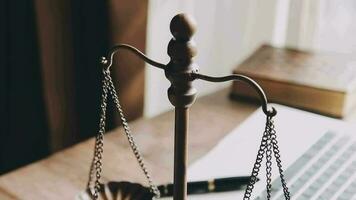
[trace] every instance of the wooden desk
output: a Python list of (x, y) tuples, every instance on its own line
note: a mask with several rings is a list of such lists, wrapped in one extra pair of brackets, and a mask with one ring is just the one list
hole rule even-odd
[[(88, 176), (89, 166), (92, 157), (94, 142), (92, 138), (65, 150), (55, 154), (46, 159), (32, 164), (0, 177), (0, 200), (7, 200), (24, 199), (37, 200), (55, 200), (72, 199), (77, 193), (85, 188)], [(228, 90), (226, 89), (205, 97), (199, 98), (192, 108), (190, 118), (192, 123), (190, 125), (189, 160), (192, 162), (206, 153), (210, 149), (225, 135), (235, 128), (255, 110), (257, 109), (258, 105), (232, 101), (227, 98), (228, 94)], [(130, 124), (148, 166), (157, 184), (172, 181), (173, 167), (173, 121), (174, 116), (173, 112), (168, 112), (151, 119), (142, 119)], [(122, 129), (119, 128), (106, 135), (105, 140), (103, 181), (112, 180), (128, 180), (146, 183), (143, 175), (140, 170), (125, 138)], [(346, 119), (349, 120), (356, 120), (356, 113)]]
[[(85, 188), (87, 180), (89, 167), (93, 152), (94, 143), (93, 139), (90, 139), (53, 155), (48, 158), (11, 172), (0, 177), (0, 200), (7, 200), (22, 199), (41, 200), (72, 199), (77, 193)], [(190, 118), (192, 123), (190, 124), (189, 147), (189, 156), (190, 163), (203, 155), (210, 149), (225, 135), (237, 126), (251, 113), (257, 108), (257, 105), (237, 102), (228, 100), (228, 90), (223, 90), (211, 95), (198, 99), (192, 108)], [(151, 119), (141, 119), (130, 124), (133, 131), (134, 135), (153, 177), (157, 183), (164, 183), (172, 180), (173, 168), (173, 128), (174, 116), (173, 112), (168, 112)], [(110, 180), (128, 180), (146, 183), (144, 178), (129, 147), (127, 139), (123, 136), (123, 129), (119, 128), (105, 135), (103, 181)]]

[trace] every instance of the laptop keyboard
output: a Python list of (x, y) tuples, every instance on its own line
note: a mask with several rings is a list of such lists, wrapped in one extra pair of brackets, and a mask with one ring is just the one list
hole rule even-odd
[[(325, 134), (291, 165), (285, 170), (285, 176), (292, 199), (301, 200), (309, 200), (313, 199), (322, 200), (328, 200), (332, 199), (341, 200), (349, 200), (356, 199), (356, 159), (354, 155), (356, 155), (356, 141), (352, 141), (348, 135), (338, 135), (332, 132), (329, 132)], [(279, 177), (272, 184), (272, 191), (271, 200), (285, 200)], [(254, 200), (263, 200), (266, 196), (266, 190), (265, 190)]]

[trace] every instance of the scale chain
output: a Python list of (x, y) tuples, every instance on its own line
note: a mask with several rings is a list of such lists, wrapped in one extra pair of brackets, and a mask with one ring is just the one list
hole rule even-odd
[(149, 184), (150, 189), (153, 194), (155, 195), (155, 199), (160, 197), (160, 193), (157, 187), (153, 182), (153, 181), (144, 161), (142, 156), (136, 143), (131, 133), (131, 130), (129, 126), (125, 116), (121, 105), (114, 85), (111, 77), (109, 73), (108, 77), (109, 85), (109, 90), (112, 97), (114, 101), (116, 107), (119, 113), (121, 121), (122, 122), (125, 134), (129, 142), (131, 148), (137, 160), (139, 165), (145, 176)]
[(99, 131), (95, 139), (95, 143), (94, 154), (90, 169), (89, 180), (87, 186), (90, 190), (94, 181), (94, 188), (92, 196), (92, 200), (97, 200), (99, 196), (100, 187), (101, 187), (100, 181), (102, 172), (102, 165), (103, 151), (105, 128), (106, 116), (107, 102), (107, 98), (108, 94), (110, 94), (119, 113), (120, 117), (124, 130), (126, 136), (129, 142), (131, 148), (149, 184), (150, 190), (154, 195), (154, 198), (160, 198), (160, 193), (157, 187), (153, 182), (149, 172), (148, 171), (142, 156), (131, 133), (131, 130), (129, 126), (125, 116), (121, 105), (114, 85), (109, 70), (103, 70), (104, 80), (103, 78), (101, 109), (100, 119), (99, 126)]
[[(250, 181), (247, 186), (245, 192), (243, 200), (250, 200), (254, 187), (254, 185), (257, 181), (257, 176), (258, 176), (261, 165), (264, 155), (266, 151), (267, 139), (267, 131), (265, 130), (263, 134), (263, 136), (261, 142), (253, 169), (250, 177)], [(266, 127), (267, 129), (267, 126)]]
[(274, 154), (276, 160), (283, 189), (284, 195), (286, 200), (290, 200), (290, 196), (284, 175), (284, 171), (283, 171), (280, 157), (280, 151), (278, 145), (276, 133), (274, 123), (271, 116), (267, 116), (266, 125), (261, 142), (255, 163), (251, 174), (250, 181), (246, 188), (243, 200), (250, 200), (254, 186), (257, 181), (257, 177), (260, 169), (262, 160), (263, 160), (264, 154), (266, 154), (266, 183), (267, 200), (271, 200), (272, 183), (271, 185), (272, 177), (272, 154)]
[(281, 160), (280, 151), (278, 145), (277, 137), (276, 132), (272, 118), (268, 121), (270, 121), (270, 132), (272, 145), (274, 154), (279, 172), (282, 186), (283, 188), (284, 195), (286, 199), (286, 200), (290, 200), (290, 195), (285, 178)]
[[(266, 155), (266, 183), (267, 199), (270, 200), (271, 198), (271, 192), (272, 184), (271, 186), (272, 172), (272, 150), (271, 133), (271, 127), (269, 126), (267, 126), (267, 138)], [(267, 124), (270, 124), (270, 120), (268, 120)]]
[[(104, 76), (102, 90), (101, 110), (100, 116), (99, 127), (99, 131), (95, 138), (95, 143), (93, 159), (91, 165), (89, 174), (89, 178), (88, 182), (87, 187), (92, 193), (93, 192), (92, 196), (93, 200), (97, 200), (99, 195), (100, 187), (100, 182), (102, 170), (102, 161), (104, 148), (104, 138), (105, 130), (106, 118), (107, 100), (109, 85), (109, 81), (106, 70), (105, 72), (104, 70)], [(94, 190), (92, 191), (91, 187), (94, 181)]]

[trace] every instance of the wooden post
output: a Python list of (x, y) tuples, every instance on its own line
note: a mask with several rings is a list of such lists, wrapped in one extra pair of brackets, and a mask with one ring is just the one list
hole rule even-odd
[(165, 70), (165, 74), (171, 83), (171, 85), (168, 91), (168, 96), (170, 101), (175, 107), (175, 136), (174, 159), (174, 187), (173, 200), (187, 200), (187, 180), (186, 175), (188, 147), (187, 149), (188, 135), (188, 129), (189, 107), (194, 103), (196, 96), (196, 90), (192, 85), (193, 80), (191, 76), (191, 71), (197, 71), (198, 69), (197, 65), (193, 63), (192, 59), (196, 54), (196, 48), (194, 43), (191, 39), (195, 31), (195, 23), (188, 15), (180, 14), (174, 17), (171, 22), (170, 27), (171, 32), (174, 37), (169, 43), (168, 48), (168, 54), (171, 59)]

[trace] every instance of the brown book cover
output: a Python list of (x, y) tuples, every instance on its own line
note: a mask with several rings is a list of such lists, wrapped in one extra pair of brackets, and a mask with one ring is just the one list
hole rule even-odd
[[(328, 53), (314, 53), (286, 48), (276, 48), (269, 45), (264, 45), (259, 48), (249, 57), (234, 70), (234, 73), (249, 76), (259, 83), (266, 93), (270, 102), (275, 102), (335, 117), (344, 117), (356, 104), (356, 56), (346, 54)], [(256, 93), (246, 85), (239, 82), (234, 82), (231, 93), (232, 98), (242, 98), (240, 97), (256, 98)]]

